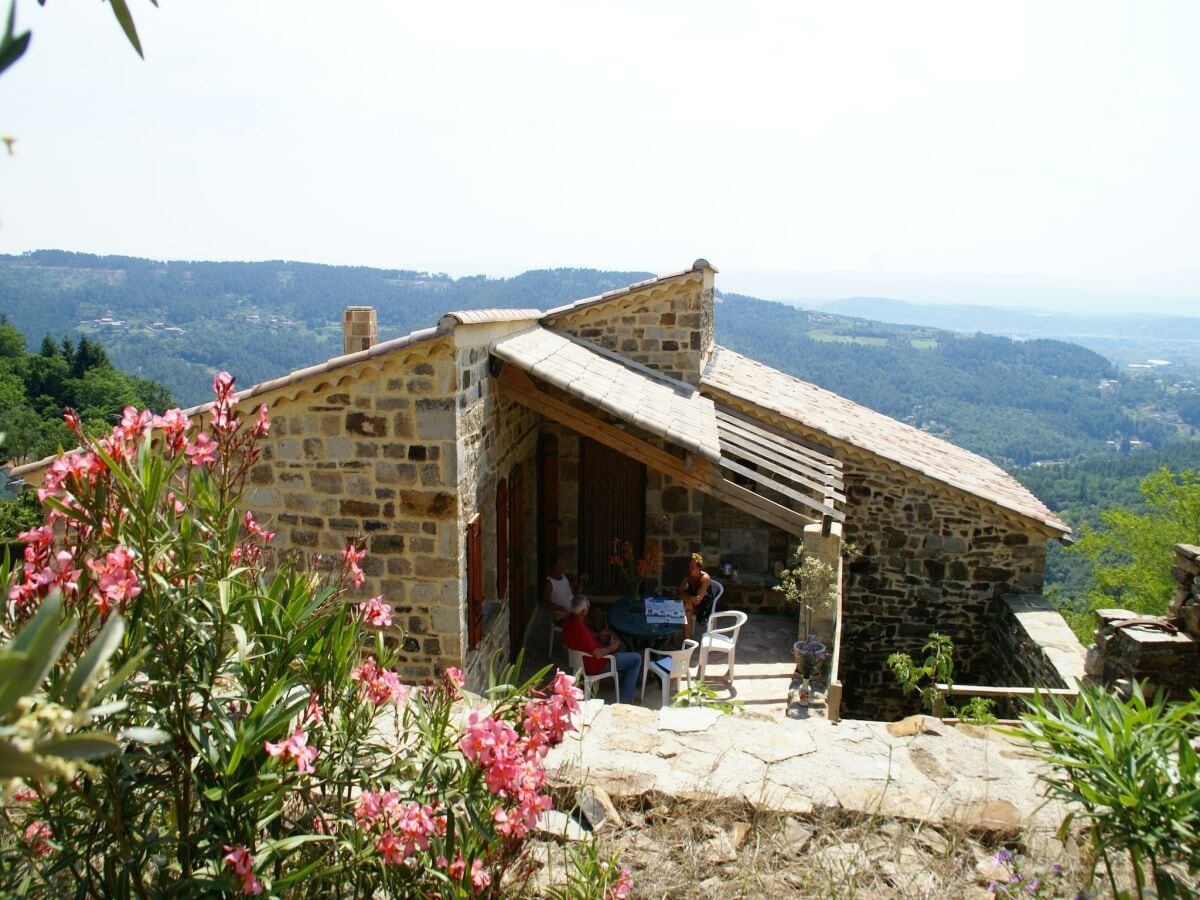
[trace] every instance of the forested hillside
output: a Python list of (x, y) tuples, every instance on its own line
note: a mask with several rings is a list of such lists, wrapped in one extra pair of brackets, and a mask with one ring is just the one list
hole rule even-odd
[(1199, 396), (1192, 388), (1164, 384), (1152, 377), (1121, 374), (1104, 357), (1077, 345), (1051, 340), (1018, 341), (983, 334), (967, 335), (918, 326), (891, 325), (822, 313), (736, 295), (725, 295), (717, 316), (718, 339), (730, 347), (1008, 465), (1023, 466), (1039, 460), (1059, 460), (1164, 445), (1173, 438), (1189, 437), (1193, 428), (1180, 419), (1180, 410)]
[(118, 367), (165, 384), (184, 406), (207, 400), (212, 374), (223, 369), (235, 374), (240, 385), (250, 385), (341, 353), (340, 313), (346, 305), (368, 305), (377, 308), (381, 340), (435, 324), (439, 315), (453, 309), (525, 306), (546, 308), (647, 278), (646, 273), (564, 269), (528, 272), (511, 279), (493, 279), (482, 276), (453, 279), (444, 274), (284, 262), (166, 262), (55, 251), (39, 251), (19, 256), (0, 256), (0, 310), (32, 341), (66, 332), (99, 337)]
[(0, 434), (5, 435), (0, 445), (0, 461), (14, 460), (20, 462), (40, 458), (77, 442), (61, 420), (65, 407), (74, 408), (89, 433), (107, 432), (117, 420), (123, 408), (129, 405), (161, 411), (171, 405), (170, 393), (154, 381), (126, 375), (112, 366), (103, 347), (84, 336), (77, 343), (67, 336), (58, 341), (46, 335), (37, 353), (27, 352), (25, 336), (0, 315)]
[[(535, 271), (507, 279), (284, 262), (165, 262), (41, 250), (20, 256), (0, 257), (0, 310), (33, 342), (70, 332), (101, 341), (118, 367), (164, 383), (184, 406), (203, 401), (213, 372), (225, 368), (247, 386), (341, 353), (340, 314), (345, 305), (371, 305), (378, 311), (381, 340), (434, 324), (444, 311), (492, 306), (548, 308), (642, 279), (647, 273), (565, 269)], [(1009, 465), (1141, 451), (1189, 436), (1188, 424), (1200, 424), (1200, 394), (1190, 385), (1119, 373), (1104, 357), (1076, 345), (1050, 340), (1017, 341), (984, 335), (966, 335), (919, 326), (889, 325), (730, 294), (720, 296), (716, 311), (717, 340), (730, 347)]]

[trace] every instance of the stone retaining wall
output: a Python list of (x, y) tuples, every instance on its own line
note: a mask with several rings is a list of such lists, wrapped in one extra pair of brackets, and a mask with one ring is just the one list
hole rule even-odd
[[(1180, 544), (1174, 547), (1175, 557), (1172, 575), (1177, 585), (1176, 595), (1169, 601), (1167, 618), (1140, 615), (1126, 609), (1102, 609), (1095, 612), (1097, 626), (1094, 645), (1088, 652), (1088, 675), (1109, 686), (1119, 682), (1144, 682), (1147, 696), (1162, 688), (1175, 699), (1187, 699), (1192, 689), (1200, 688), (1200, 546)], [(1117, 623), (1132, 621), (1149, 623), (1115, 627)]]
[(992, 666), (985, 683), (998, 686), (1022, 686), (1056, 688), (1074, 688), (1084, 677), (1084, 649), (1061, 615), (1046, 598), (1038, 594), (1006, 595), (1000, 599), (991, 625), (988, 643), (992, 650)]

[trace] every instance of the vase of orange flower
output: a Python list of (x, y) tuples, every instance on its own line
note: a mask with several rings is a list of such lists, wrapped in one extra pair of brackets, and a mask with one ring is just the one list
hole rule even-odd
[(644, 580), (655, 575), (662, 566), (663, 558), (661, 546), (655, 541), (646, 542), (644, 555), (637, 557), (630, 541), (614, 537), (612, 542), (609, 563), (617, 572), (626, 589), (626, 596), (636, 601), (639, 597), (642, 584)]

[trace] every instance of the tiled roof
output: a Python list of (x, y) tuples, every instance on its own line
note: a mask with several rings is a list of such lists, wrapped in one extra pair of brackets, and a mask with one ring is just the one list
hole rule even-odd
[(669, 281), (691, 277), (707, 269), (718, 271), (706, 260), (702, 258), (694, 261), (692, 268), (662, 275), (606, 292), (593, 297), (581, 299), (569, 304), (550, 309), (543, 314), (543, 321), (548, 321), (579, 309), (606, 302)]
[(983, 457), (812, 384), (793, 377), (726, 348), (716, 346), (702, 376), (701, 385), (760, 406), (818, 432), (993, 503), (1066, 534), (1071, 529), (1013, 477)]
[(543, 314), (541, 310), (531, 308), (517, 309), (497, 308), (481, 309), (448, 312), (442, 315), (439, 320), (439, 326), (447, 328), (462, 324), (484, 324), (496, 322), (506, 322), (539, 319)]
[(534, 327), (493, 341), (490, 349), (497, 357), (522, 369), (530, 374), (650, 433), (666, 439), (713, 462), (720, 460), (720, 447), (714, 402), (699, 393), (694, 386), (667, 377), (653, 370), (597, 347), (540, 327)]

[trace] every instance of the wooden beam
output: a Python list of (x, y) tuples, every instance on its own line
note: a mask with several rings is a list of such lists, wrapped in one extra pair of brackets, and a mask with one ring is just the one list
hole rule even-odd
[(728, 459), (722, 458), (720, 466), (742, 476), (768, 486), (773, 490), (807, 507), (815, 512), (820, 516), (827, 516), (832, 514), (833, 510), (832, 506), (823, 504), (807, 495), (775, 481), (763, 473), (734, 462)]
[(724, 479), (713, 465), (700, 457), (690, 456), (685, 460), (649, 443), (541, 391), (527, 374), (514, 366), (505, 366), (498, 379), (504, 392), (513, 400), (617, 451), (638, 460), (684, 484), (714, 496), (751, 515), (794, 534), (802, 535), (804, 526), (813, 520)]
[[(780, 476), (788, 482), (802, 488), (807, 488), (822, 497), (827, 497), (839, 502), (845, 502), (845, 496), (837, 488), (827, 474), (813, 472), (797, 461), (789, 461), (779, 455), (765, 451), (748, 443), (743, 443), (729, 434), (722, 432), (720, 436), (723, 464), (728, 446), (729, 455), (739, 457), (753, 464), (760, 470), (766, 470)], [(817, 475), (821, 480), (806, 477), (802, 472)]]
[(757, 423), (723, 405), (715, 404), (715, 413), (719, 422), (733, 428), (741, 429), (747, 436), (754, 437), (771, 445), (777, 445), (781, 442), (791, 445), (788, 450), (807, 457), (818, 467), (826, 467), (835, 472), (842, 468), (842, 463), (830, 454), (807, 446), (801, 439), (762, 423)]

